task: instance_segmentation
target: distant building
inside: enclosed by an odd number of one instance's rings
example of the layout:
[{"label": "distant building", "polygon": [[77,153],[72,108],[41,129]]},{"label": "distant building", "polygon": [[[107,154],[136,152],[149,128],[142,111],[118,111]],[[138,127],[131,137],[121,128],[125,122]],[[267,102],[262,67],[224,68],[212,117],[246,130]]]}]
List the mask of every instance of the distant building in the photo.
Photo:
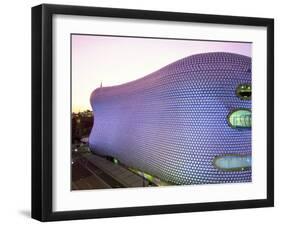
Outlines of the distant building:
[{"label": "distant building", "polygon": [[82,138],[88,137],[93,126],[93,112],[88,110],[86,111],[85,111],[77,113],[72,113],[72,144],[76,143],[81,141]]},{"label": "distant building", "polygon": [[101,155],[114,157],[127,166],[147,173],[168,182],[179,184],[225,183],[238,182],[251,182],[251,58],[236,54],[219,52],[194,55],[180,60],[168,65],[157,71],[135,81],[112,87],[102,87],[94,90],[90,97],[95,117],[95,123],[89,139],[89,144],[92,151]]}]

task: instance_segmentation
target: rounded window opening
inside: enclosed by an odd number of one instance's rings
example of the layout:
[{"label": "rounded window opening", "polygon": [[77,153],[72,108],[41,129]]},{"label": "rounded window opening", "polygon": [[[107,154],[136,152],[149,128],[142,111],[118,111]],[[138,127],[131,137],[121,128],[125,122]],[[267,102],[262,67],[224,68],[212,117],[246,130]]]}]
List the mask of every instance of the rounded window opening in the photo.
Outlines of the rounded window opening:
[{"label": "rounded window opening", "polygon": [[251,98],[252,93],[252,89],[251,84],[241,84],[237,87],[236,92],[237,95],[240,99],[245,100],[250,100]]},{"label": "rounded window opening", "polygon": [[247,129],[251,128],[251,111],[248,109],[237,109],[233,111],[228,115],[228,123],[232,128],[239,129]]},{"label": "rounded window opening", "polygon": [[241,171],[250,170],[251,168],[252,163],[252,159],[251,155],[243,155],[231,154],[227,155],[215,156],[213,163],[216,168],[223,171]]}]

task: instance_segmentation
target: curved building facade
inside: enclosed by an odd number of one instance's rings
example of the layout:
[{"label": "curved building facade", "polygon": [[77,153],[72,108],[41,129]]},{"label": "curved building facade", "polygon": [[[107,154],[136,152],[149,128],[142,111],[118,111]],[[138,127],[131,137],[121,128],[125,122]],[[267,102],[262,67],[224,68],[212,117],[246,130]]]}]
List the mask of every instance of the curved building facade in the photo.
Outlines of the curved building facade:
[{"label": "curved building facade", "polygon": [[[251,182],[251,91],[246,92],[251,86],[251,58],[237,54],[218,52],[194,55],[184,58],[166,66],[161,69],[142,78],[125,84],[111,87],[102,87],[93,91],[90,99],[94,114],[95,120],[89,139],[89,145],[92,151],[97,154],[116,158],[125,165],[149,174],[169,183],[178,184],[195,184],[216,183]],[[247,99],[242,96],[247,93]]]}]

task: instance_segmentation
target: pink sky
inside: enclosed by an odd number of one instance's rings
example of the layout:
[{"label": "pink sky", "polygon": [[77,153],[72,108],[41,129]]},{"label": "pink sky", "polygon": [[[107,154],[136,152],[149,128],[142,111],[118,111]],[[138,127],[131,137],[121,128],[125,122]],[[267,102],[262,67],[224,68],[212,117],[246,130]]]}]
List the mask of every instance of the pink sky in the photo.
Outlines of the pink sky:
[{"label": "pink sky", "polygon": [[104,36],[82,35],[72,35],[72,109],[74,112],[83,111],[91,108],[89,100],[91,92],[98,87],[102,83],[103,87],[122,84],[145,76],[159,69],[168,64],[180,59],[194,54],[210,52],[230,52],[245,55],[251,57],[251,43],[246,43],[224,42],[204,41],[182,40],[158,39],[141,38],[119,37]]}]

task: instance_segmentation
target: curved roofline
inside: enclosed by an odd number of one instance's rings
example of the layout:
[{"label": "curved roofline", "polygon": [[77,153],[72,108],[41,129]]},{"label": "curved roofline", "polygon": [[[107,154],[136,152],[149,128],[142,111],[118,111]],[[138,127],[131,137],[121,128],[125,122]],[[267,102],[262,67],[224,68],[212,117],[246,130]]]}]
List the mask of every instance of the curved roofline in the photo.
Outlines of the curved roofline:
[{"label": "curved roofline", "polygon": [[[117,85],[103,87],[99,87],[94,90],[93,91],[90,96],[90,102],[93,97],[94,93],[95,93],[100,90],[105,90],[109,88],[115,88],[132,84],[133,83],[146,79],[159,72],[163,70],[167,70],[168,68],[173,67],[178,64],[183,62],[184,61],[190,61],[190,65],[194,65],[196,62],[200,60],[201,64],[202,62],[202,55],[209,56],[215,55],[217,57],[213,59],[212,58],[205,58],[206,61],[204,63],[217,62],[221,61],[225,62],[225,58],[222,58],[223,56],[228,55],[233,57],[234,56],[241,59],[242,60],[248,60],[250,64],[251,59],[250,57],[240,54],[228,52],[207,52],[205,53],[201,53],[188,56],[175,61],[171,63],[140,78],[121,84]],[[229,62],[233,62],[234,61],[230,58]],[[207,59],[211,60],[207,62]]]}]

